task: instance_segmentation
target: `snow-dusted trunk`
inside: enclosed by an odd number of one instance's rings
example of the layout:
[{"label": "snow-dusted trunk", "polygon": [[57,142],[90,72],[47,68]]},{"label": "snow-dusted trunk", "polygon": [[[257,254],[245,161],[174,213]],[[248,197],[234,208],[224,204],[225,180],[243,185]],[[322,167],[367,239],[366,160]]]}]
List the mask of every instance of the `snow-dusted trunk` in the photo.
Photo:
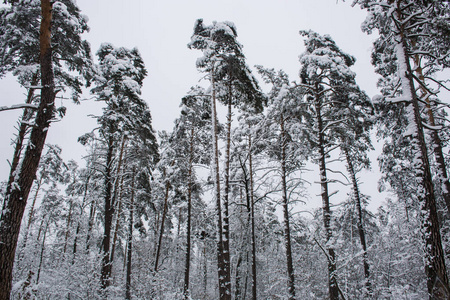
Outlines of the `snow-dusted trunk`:
[{"label": "snow-dusted trunk", "polygon": [[163,210],[161,220],[157,249],[155,260],[154,271],[156,272],[158,271],[158,267],[161,249],[162,245],[162,241],[164,233],[164,228],[168,207],[168,202],[169,194],[170,184],[167,180],[166,184],[166,188],[165,193]]},{"label": "snow-dusted trunk", "polygon": [[193,149],[194,143],[194,126],[192,125],[190,136],[189,149],[189,156],[188,182],[187,205],[187,211],[186,234],[185,271],[184,278],[184,282],[183,293],[186,300],[189,296],[189,283],[190,267],[191,245],[191,221],[192,199],[192,181],[194,148]]},{"label": "snow-dusted trunk", "polygon": [[282,201],[284,221],[284,233],[286,257],[288,278],[288,299],[295,299],[295,279],[293,265],[291,245],[290,227],[289,214],[288,202],[289,202],[287,191],[287,181],[286,158],[287,138],[285,128],[285,122],[284,117],[282,114],[280,117],[281,141],[281,170],[282,192]]},{"label": "snow-dusted trunk", "polygon": [[339,292],[337,284],[336,271],[336,261],[335,252],[331,243],[332,236],[331,219],[331,213],[328,189],[328,182],[326,170],[325,145],[324,126],[322,116],[322,102],[317,91],[315,94],[315,104],[318,128],[319,154],[319,164],[320,178],[322,202],[323,218],[325,234],[325,245],[327,253],[328,267],[329,297],[332,300],[339,300]]},{"label": "snow-dusted trunk", "polygon": [[248,135],[249,162],[250,196],[250,212],[251,234],[252,260],[251,266],[252,272],[252,299],[255,300],[257,299],[257,280],[256,257],[256,243],[255,220],[255,207],[253,183],[253,174],[252,147],[252,143],[251,134]]},{"label": "snow-dusted trunk", "polygon": [[66,227],[64,239],[63,253],[63,257],[65,255],[67,248],[68,241],[70,233],[70,227],[72,223],[73,208],[74,204],[73,201],[71,201],[69,207],[68,215],[66,223]]},{"label": "snow-dusted trunk", "polygon": [[131,281],[132,259],[132,248],[133,228],[134,200],[134,196],[135,190],[134,192],[135,182],[135,169],[134,166],[132,172],[131,195],[129,207],[129,213],[128,236],[127,248],[126,263],[126,283],[125,300],[131,300]]},{"label": "snow-dusted trunk", "polygon": [[51,32],[52,16],[52,2],[49,0],[41,0],[41,6],[40,45],[41,86],[41,97],[35,121],[35,125],[30,134],[29,143],[26,149],[21,166],[16,166],[21,169],[16,171],[13,180],[8,185],[4,203],[0,218],[0,299],[8,299],[12,286],[12,272],[17,244],[20,228],[20,224],[24,213],[29,193],[37,170],[49,127],[54,115],[54,101],[55,97],[54,86],[54,77],[52,63]]},{"label": "snow-dusted trunk", "polygon": [[112,134],[113,133],[109,133],[108,140],[108,147],[106,159],[106,167],[104,173],[104,231],[102,243],[102,252],[101,281],[101,287],[104,298],[108,297],[107,296],[106,289],[109,287],[110,283],[112,266],[110,260],[110,249],[111,233],[112,221],[114,212],[114,208],[112,204],[112,190],[113,186],[112,181],[112,168],[113,158],[114,142]]},{"label": "snow-dusted trunk", "polygon": [[230,236],[229,213],[229,205],[230,183],[230,164],[231,134],[232,112],[232,95],[231,82],[230,80],[228,89],[227,118],[227,123],[225,159],[224,189],[223,212],[223,265],[225,269],[224,272],[225,277],[224,282],[226,290],[230,292],[229,296],[231,300],[231,276],[229,240]]},{"label": "snow-dusted trunk", "polygon": [[[442,185],[442,193],[445,203],[447,207],[447,212],[450,216],[450,182],[449,180],[444,157],[441,139],[437,130],[430,130],[430,134],[432,143],[432,146],[436,162],[436,170],[438,173],[438,177],[439,181]],[[431,102],[428,96],[428,91],[421,85],[422,94],[421,96],[422,100],[426,102],[426,105],[429,123],[432,127],[436,127],[436,123],[433,111],[431,106]],[[414,55],[414,61],[415,65],[414,68],[416,75],[423,84],[425,84],[425,79],[422,68],[420,64],[420,59],[418,55]]]},{"label": "snow-dusted trunk", "polygon": [[400,23],[398,28],[396,51],[399,73],[402,85],[403,96],[412,102],[408,108],[408,119],[410,124],[413,128],[413,144],[416,148],[417,156],[415,163],[417,166],[417,175],[420,185],[417,195],[422,207],[422,219],[425,243],[425,268],[427,279],[427,287],[430,299],[445,299],[449,298],[450,294],[442,244],[436,207],[436,203],[426,143],[424,135],[421,113],[421,109],[414,85],[413,76],[408,48],[405,25],[402,23],[403,17],[401,4],[402,0],[395,0],[395,14]]},{"label": "snow-dusted trunk", "polygon": [[231,290],[227,290],[227,285],[225,281],[226,276],[224,263],[223,250],[223,233],[222,220],[221,203],[220,180],[219,160],[218,141],[218,125],[216,103],[216,96],[214,76],[214,66],[211,71],[210,76],[212,91],[211,103],[212,121],[212,135],[213,141],[212,156],[213,172],[215,189],[216,207],[216,217],[217,221],[216,228],[217,226],[216,239],[217,249],[218,269],[219,291],[219,296],[221,300],[228,300],[231,296]]},{"label": "snow-dusted trunk", "polygon": [[78,221],[74,240],[73,245],[73,251],[72,264],[74,264],[77,251],[78,239],[82,221],[84,210],[85,205],[87,200],[87,196],[89,183],[91,176],[88,176],[84,185],[84,193],[81,207],[80,208],[80,213]]},{"label": "snow-dusted trunk", "polygon": [[363,261],[365,284],[368,296],[372,294],[372,288],[370,278],[370,270],[367,251],[365,231],[364,229],[362,211],[361,200],[357,178],[351,158],[347,149],[343,149],[345,154],[347,162],[347,168],[350,175],[353,187],[353,195],[356,206],[357,212],[357,224],[360,241],[363,252]]}]

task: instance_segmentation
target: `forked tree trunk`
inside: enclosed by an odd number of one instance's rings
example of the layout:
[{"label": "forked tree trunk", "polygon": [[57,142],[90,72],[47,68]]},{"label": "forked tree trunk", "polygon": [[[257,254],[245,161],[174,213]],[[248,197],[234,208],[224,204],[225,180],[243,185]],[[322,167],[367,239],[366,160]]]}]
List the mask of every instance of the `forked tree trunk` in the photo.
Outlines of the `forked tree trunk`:
[{"label": "forked tree trunk", "polygon": [[284,124],[285,120],[283,114],[280,117],[281,141],[281,169],[282,191],[282,200],[284,223],[284,233],[286,257],[287,268],[288,278],[288,299],[293,300],[295,299],[295,279],[292,256],[291,243],[290,229],[289,212],[288,203],[289,201],[287,193],[287,179],[286,160],[286,156],[287,138],[285,129]]},{"label": "forked tree trunk", "polygon": [[48,218],[46,224],[43,235],[43,237],[40,254],[39,264],[36,277],[36,284],[39,284],[40,275],[42,268],[43,260],[43,256],[45,248],[45,242],[49,224],[50,222],[50,218]]},{"label": "forked tree trunk", "polygon": [[54,78],[52,64],[51,31],[52,15],[52,2],[49,0],[41,0],[41,6],[40,45],[41,85],[42,85],[40,102],[36,116],[35,125],[30,134],[29,143],[26,149],[22,163],[18,172],[16,171],[17,175],[9,179],[2,212],[0,226],[0,299],[8,299],[12,288],[12,273],[15,255],[21,222],[30,190],[37,170],[49,127],[54,115],[54,101],[55,97],[54,86]]},{"label": "forked tree trunk", "polygon": [[336,275],[336,260],[334,248],[329,243],[332,237],[331,220],[331,213],[328,189],[328,181],[326,172],[325,147],[324,127],[321,108],[323,103],[319,98],[317,91],[315,94],[315,104],[318,127],[319,153],[319,166],[321,190],[323,218],[325,233],[325,242],[327,254],[328,264],[329,297],[330,300],[339,300],[339,293]]}]

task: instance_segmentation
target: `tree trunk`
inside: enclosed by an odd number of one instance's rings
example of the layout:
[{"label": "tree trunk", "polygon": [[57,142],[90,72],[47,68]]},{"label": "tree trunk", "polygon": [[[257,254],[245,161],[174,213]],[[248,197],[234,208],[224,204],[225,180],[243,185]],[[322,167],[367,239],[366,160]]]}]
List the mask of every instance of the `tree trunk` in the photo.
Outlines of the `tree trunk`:
[{"label": "tree trunk", "polygon": [[133,227],[134,197],[135,175],[135,167],[133,167],[132,176],[131,196],[130,203],[129,214],[130,212],[129,221],[129,227],[127,249],[127,260],[126,267],[127,265],[126,274],[126,292],[125,299],[127,300],[131,300],[131,280],[132,258],[132,243],[133,231]]},{"label": "tree trunk", "polygon": [[50,218],[47,220],[43,235],[43,239],[41,247],[40,257],[39,264],[36,277],[36,285],[39,284],[40,275],[42,267],[43,261],[43,255],[45,248],[45,244],[46,236],[50,220]]},{"label": "tree trunk", "polygon": [[188,180],[187,211],[186,234],[186,250],[185,267],[184,282],[183,293],[186,300],[189,296],[189,279],[190,267],[191,245],[191,220],[192,198],[192,180],[194,148],[193,149],[194,143],[194,126],[192,125],[190,138],[189,159]]},{"label": "tree trunk", "polygon": [[324,127],[321,111],[322,102],[319,98],[318,94],[316,91],[315,101],[317,120],[318,124],[319,152],[319,166],[320,174],[321,194],[323,205],[323,218],[325,233],[325,242],[328,259],[329,298],[332,300],[339,300],[339,292],[337,284],[336,271],[336,261],[334,249],[329,243],[332,237],[331,220],[331,214],[328,189],[328,181],[326,171],[325,146]]},{"label": "tree trunk", "polygon": [[49,0],[41,0],[41,7],[40,46],[41,82],[42,87],[40,103],[36,116],[35,125],[31,132],[30,137],[19,172],[14,177],[9,179],[2,212],[0,226],[0,299],[8,299],[12,286],[12,273],[15,255],[21,222],[30,190],[37,170],[49,127],[54,115],[54,101],[55,97],[54,88],[54,79],[52,65],[51,32],[52,14],[52,2]]},{"label": "tree trunk", "polygon": [[107,138],[108,140],[108,147],[106,159],[106,164],[105,175],[104,182],[105,180],[104,213],[104,233],[102,243],[102,253],[101,282],[101,289],[105,299],[107,295],[106,289],[109,287],[112,268],[110,260],[111,229],[112,225],[112,221],[114,213],[114,208],[112,204],[112,186],[113,188],[112,179],[112,170],[114,143],[112,133],[109,133]]},{"label": "tree trunk", "polygon": [[250,210],[251,236],[252,258],[251,271],[252,269],[252,299],[255,300],[257,299],[257,280],[256,257],[256,243],[255,220],[255,202],[254,197],[253,176],[253,172],[252,149],[252,145],[251,134],[248,134],[249,163],[250,195]]},{"label": "tree trunk", "polygon": [[212,156],[215,190],[216,206],[217,230],[216,234],[217,254],[218,273],[219,289],[219,300],[229,300],[231,296],[231,291],[227,289],[227,285],[225,280],[226,276],[226,269],[223,254],[223,236],[222,220],[221,203],[220,180],[219,161],[218,138],[218,125],[216,105],[216,95],[214,77],[214,68],[213,68],[210,75],[211,76],[212,96],[211,102],[212,122],[212,135],[213,141]]},{"label": "tree trunk", "polygon": [[365,286],[367,290],[367,294],[370,296],[372,293],[372,288],[370,279],[370,275],[368,257],[365,234],[363,223],[362,209],[359,189],[353,164],[347,149],[343,149],[345,154],[347,162],[347,168],[351,178],[353,186],[353,194],[355,202],[358,215],[357,218],[357,224],[360,240],[361,245],[363,252],[363,264],[364,270]]},{"label": "tree trunk", "polygon": [[293,300],[295,299],[295,280],[293,264],[292,256],[291,243],[290,230],[289,211],[288,206],[287,185],[286,155],[287,139],[285,130],[284,125],[284,117],[282,114],[280,117],[281,141],[282,139],[281,152],[281,163],[282,197],[282,201],[284,221],[284,233],[286,256],[288,279],[288,299]]},{"label": "tree trunk", "polygon": [[[412,96],[409,115],[409,121],[416,125],[416,131],[413,138],[419,150],[418,159],[421,165],[418,166],[417,176],[421,185],[417,194],[422,205],[423,219],[423,227],[425,243],[425,268],[427,279],[427,288],[430,299],[446,299],[450,297],[450,293],[442,245],[436,206],[436,202],[429,161],[426,143],[425,140],[418,98],[416,94],[408,52],[408,47],[405,35],[405,24],[399,25],[398,43],[396,47],[399,69],[405,68],[405,73],[400,75],[402,82],[403,93],[408,93]],[[403,20],[401,0],[396,0],[396,15],[400,23]]]},{"label": "tree trunk", "polygon": [[229,91],[227,109],[227,123],[226,142],[225,157],[224,184],[223,217],[223,258],[224,274],[225,276],[224,281],[226,293],[226,299],[231,299],[231,277],[229,240],[230,236],[229,211],[230,180],[230,162],[231,134],[232,112],[232,104],[231,81],[229,84]]},{"label": "tree trunk", "polygon": [[[447,207],[447,214],[450,215],[450,182],[448,176],[443,152],[442,143],[439,134],[437,130],[430,130],[430,134],[433,145],[433,150],[436,162],[436,167],[438,174],[439,181],[442,185],[442,193],[445,203]],[[428,118],[430,125],[434,127],[436,126],[434,115],[429,97],[425,97],[428,93],[421,85],[422,93],[421,98],[426,98],[423,99],[426,103]],[[425,84],[425,80],[422,67],[420,65],[420,60],[417,54],[414,57],[414,61],[416,65],[414,68],[418,78]]]},{"label": "tree trunk", "polygon": [[165,221],[168,208],[168,202],[170,183],[166,181],[166,187],[164,203],[160,229],[158,243],[155,259],[154,271],[156,272],[158,271],[158,267],[160,255],[162,244],[162,237],[163,239]]},{"label": "tree trunk", "polygon": [[66,224],[65,236],[64,240],[63,255],[66,253],[67,248],[67,244],[69,236],[70,226],[72,222],[73,206],[73,201],[71,201],[69,208],[68,216]]}]

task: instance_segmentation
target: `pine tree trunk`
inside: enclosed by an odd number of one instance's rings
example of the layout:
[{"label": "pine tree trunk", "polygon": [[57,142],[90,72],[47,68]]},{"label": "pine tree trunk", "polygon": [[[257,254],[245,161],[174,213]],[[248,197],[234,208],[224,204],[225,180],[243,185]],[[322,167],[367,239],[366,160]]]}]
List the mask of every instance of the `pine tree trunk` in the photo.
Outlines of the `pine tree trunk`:
[{"label": "pine tree trunk", "polygon": [[112,204],[112,190],[113,186],[112,181],[112,169],[113,157],[114,143],[112,133],[109,133],[107,139],[108,139],[105,174],[104,183],[105,187],[104,206],[104,231],[102,243],[102,253],[101,282],[101,288],[104,298],[107,298],[107,291],[106,291],[110,284],[111,275],[112,267],[110,260],[111,229],[112,225],[112,221],[114,213],[114,208]]},{"label": "pine tree trunk", "polygon": [[328,264],[329,298],[331,300],[339,300],[339,292],[337,284],[336,271],[336,263],[335,252],[333,248],[329,243],[332,237],[331,220],[331,214],[328,189],[328,181],[326,171],[325,148],[325,143],[323,130],[324,128],[321,112],[322,102],[319,98],[317,91],[315,101],[317,120],[318,124],[319,154],[319,168],[320,172],[321,194],[323,204],[323,218],[325,233],[325,241],[327,253]]},{"label": "pine tree trunk", "polygon": [[73,204],[72,200],[69,207],[69,210],[66,225],[65,235],[64,240],[63,255],[65,255],[67,249],[67,245],[69,236],[70,226],[72,222]]},{"label": "pine tree trunk", "polygon": [[167,181],[166,186],[165,196],[163,210],[161,221],[161,224],[159,234],[158,244],[155,259],[154,271],[156,272],[158,271],[158,267],[160,255],[162,244],[162,240],[163,238],[165,221],[168,208],[168,202],[170,183],[168,182]]},{"label": "pine tree trunk", "polygon": [[347,168],[351,178],[353,186],[353,194],[355,202],[358,215],[357,218],[357,224],[360,240],[361,245],[363,252],[363,262],[365,282],[365,286],[367,290],[367,294],[370,296],[372,293],[372,288],[370,278],[370,273],[367,250],[365,233],[363,223],[362,209],[359,189],[353,164],[347,149],[343,149],[345,154],[347,162]]},{"label": "pine tree trunk", "polygon": [[232,120],[231,81],[229,84],[229,91],[227,109],[227,124],[226,141],[225,160],[224,189],[223,212],[223,262],[225,278],[224,279],[225,288],[228,293],[224,294],[227,296],[226,299],[231,299],[231,278],[230,257],[229,240],[230,236],[229,213],[229,206],[230,184],[230,164],[231,156],[230,158],[231,138],[231,126]]},{"label": "pine tree trunk", "polygon": [[227,290],[227,285],[225,281],[226,275],[226,269],[223,254],[223,231],[222,222],[221,201],[220,182],[219,161],[218,138],[218,125],[216,105],[216,95],[214,77],[214,68],[213,68],[210,75],[211,76],[212,96],[211,104],[212,120],[212,127],[213,149],[212,158],[215,188],[216,208],[217,230],[216,234],[218,274],[219,288],[219,300],[229,300],[232,291]]},{"label": "pine tree trunk", "polygon": [[186,300],[189,296],[189,283],[190,267],[191,245],[191,220],[192,198],[192,179],[194,148],[193,149],[194,143],[194,128],[192,124],[190,137],[189,160],[188,180],[187,211],[186,234],[186,248],[185,263],[184,282],[183,293]]},{"label": "pine tree trunk", "polygon": [[281,141],[282,141],[281,150],[281,163],[282,197],[282,201],[284,221],[284,233],[286,257],[287,264],[288,282],[288,299],[293,300],[295,299],[295,279],[292,256],[291,243],[290,229],[289,212],[288,203],[289,201],[287,193],[287,179],[286,160],[286,156],[287,138],[285,130],[284,125],[285,120],[283,114],[280,117]]},{"label": "pine tree trunk", "polygon": [[10,179],[8,183],[5,199],[2,211],[0,226],[0,299],[8,299],[12,286],[12,273],[15,255],[21,222],[30,190],[37,170],[49,127],[54,115],[54,101],[55,97],[54,88],[54,80],[52,64],[51,34],[52,12],[52,2],[49,0],[41,0],[41,7],[40,46],[41,82],[42,87],[40,103],[36,116],[35,125],[32,130],[30,136],[29,143],[26,149],[20,170],[17,175]]},{"label": "pine tree trunk", "polygon": [[[443,152],[442,143],[437,130],[431,130],[430,133],[431,139],[433,146],[433,150],[435,158],[439,181],[442,185],[442,192],[445,203],[447,207],[447,212],[450,216],[450,182],[449,180]],[[421,85],[422,93],[421,98],[425,97],[424,102],[425,100],[426,105],[429,123],[432,127],[436,126],[434,115],[429,97],[424,96],[426,96],[428,92]],[[418,78],[423,82],[425,82],[425,80],[422,67],[420,65],[420,60],[417,54],[414,57],[414,61],[416,65],[414,68]]]},{"label": "pine tree trunk", "polygon": [[[429,161],[422,123],[421,112],[417,95],[415,90],[407,43],[405,35],[405,25],[402,22],[398,27],[399,33],[397,37],[398,43],[396,48],[400,71],[404,68],[404,73],[399,75],[401,76],[403,92],[411,95],[412,97],[410,106],[409,121],[416,126],[416,131],[413,137],[419,151],[418,156],[418,169],[417,176],[421,185],[417,194],[422,205],[423,219],[423,227],[425,243],[425,268],[427,279],[427,288],[430,299],[446,299],[450,297],[450,293],[442,245],[436,206],[436,202]],[[401,23],[403,18],[401,4],[402,0],[396,0],[396,17]]]},{"label": "pine tree trunk", "polygon": [[249,133],[248,138],[249,160],[250,194],[250,210],[251,236],[252,258],[251,268],[252,272],[252,299],[255,300],[257,299],[257,280],[256,257],[256,243],[255,220],[255,202],[254,197],[253,176],[253,172],[252,149],[252,143],[251,136]]},{"label": "pine tree trunk", "polygon": [[131,195],[129,213],[130,214],[129,219],[129,227],[127,249],[127,260],[126,267],[127,265],[126,274],[126,288],[125,299],[127,300],[131,300],[131,280],[132,258],[132,243],[133,231],[133,227],[134,197],[135,175],[135,169],[133,166],[132,177]]}]

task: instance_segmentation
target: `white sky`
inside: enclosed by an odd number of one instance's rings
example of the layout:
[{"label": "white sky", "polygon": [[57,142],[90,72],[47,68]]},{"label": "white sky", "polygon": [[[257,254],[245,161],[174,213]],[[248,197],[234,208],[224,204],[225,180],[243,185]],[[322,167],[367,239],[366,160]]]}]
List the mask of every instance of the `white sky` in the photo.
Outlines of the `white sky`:
[{"label": "white sky", "polygon": [[[202,17],[206,25],[214,21],[233,21],[237,27],[239,43],[243,44],[248,65],[252,67],[256,64],[286,71],[294,81],[299,79],[297,75],[299,68],[298,56],[303,52],[303,41],[298,34],[298,30],[311,29],[322,34],[330,34],[340,48],[357,58],[357,62],[353,69],[357,74],[358,84],[371,96],[377,93],[375,85],[377,78],[370,63],[370,53],[374,36],[368,36],[360,31],[360,25],[366,16],[366,12],[336,0],[170,0],[163,1],[149,0],[77,0],[78,6],[89,19],[90,32],[85,37],[91,44],[94,55],[102,42],[109,42],[115,45],[129,48],[138,47],[144,60],[149,74],[144,83],[142,97],[148,102],[153,118],[153,126],[155,130],[171,130],[174,118],[178,117],[180,100],[192,85],[196,85],[202,76],[195,67],[195,60],[202,54],[195,50],[189,50],[186,46],[192,34],[195,20]],[[76,142],[78,136],[93,129],[97,123],[86,115],[100,113],[99,104],[92,101],[85,101],[79,106],[72,105],[66,101],[67,115],[62,121],[50,127],[47,143],[58,143],[62,147],[64,158],[79,160],[84,153],[83,147]],[[7,179],[9,167],[6,161],[12,157],[12,148],[10,142],[19,112],[0,112],[0,182]],[[26,91],[20,88],[11,75],[0,81],[0,106],[24,102]],[[379,197],[375,192],[378,176],[368,172],[362,180],[370,183],[363,192]],[[372,168],[378,169],[376,160]],[[91,98],[88,92],[83,97]],[[311,197],[315,199],[315,195],[311,191]]]}]

